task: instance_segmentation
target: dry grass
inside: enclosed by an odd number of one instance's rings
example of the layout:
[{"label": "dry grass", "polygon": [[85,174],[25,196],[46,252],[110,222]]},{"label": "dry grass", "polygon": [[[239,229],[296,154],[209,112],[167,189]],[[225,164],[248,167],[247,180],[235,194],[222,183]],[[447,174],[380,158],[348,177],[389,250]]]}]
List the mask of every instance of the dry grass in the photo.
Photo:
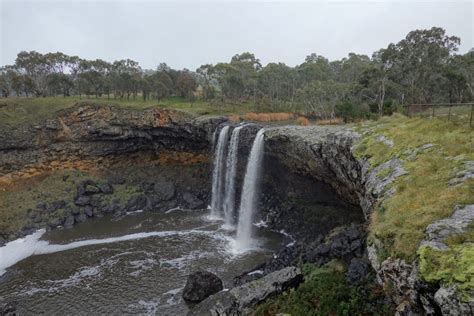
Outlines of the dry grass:
[{"label": "dry grass", "polygon": [[298,125],[304,126],[308,126],[309,124],[309,120],[305,117],[298,117],[296,121]]},{"label": "dry grass", "polygon": [[333,119],[318,119],[316,122],[317,125],[335,125],[344,124],[344,122],[342,118],[339,118],[337,117]]},{"label": "dry grass", "polygon": [[277,113],[260,113],[248,112],[244,114],[244,119],[248,121],[268,122],[283,121],[288,121],[294,118],[294,114],[290,113],[281,112]]}]

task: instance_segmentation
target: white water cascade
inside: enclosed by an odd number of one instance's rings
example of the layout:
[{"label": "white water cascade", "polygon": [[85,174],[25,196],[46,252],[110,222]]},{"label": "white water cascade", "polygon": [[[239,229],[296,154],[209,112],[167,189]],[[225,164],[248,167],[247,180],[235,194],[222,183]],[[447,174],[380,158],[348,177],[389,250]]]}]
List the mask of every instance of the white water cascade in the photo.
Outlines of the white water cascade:
[{"label": "white water cascade", "polygon": [[225,166],[225,151],[227,146],[229,126],[224,126],[220,132],[217,144],[215,149],[214,160],[214,165],[212,187],[212,191],[211,212],[210,217],[214,219],[216,218],[220,218],[220,211],[222,208],[223,202],[224,184],[223,174]]},{"label": "white water cascade", "polygon": [[239,216],[235,246],[236,250],[243,251],[252,247],[252,235],[254,215],[257,211],[259,200],[258,200],[260,188],[261,173],[264,149],[264,129],[260,129],[257,134],[253,143],[248,162],[242,190],[241,200],[239,210]]},{"label": "white water cascade", "polygon": [[232,131],[227,158],[225,180],[224,212],[225,220],[225,225],[228,227],[232,227],[233,223],[235,203],[235,181],[237,165],[238,155],[239,137],[240,131],[243,126],[238,126]]}]

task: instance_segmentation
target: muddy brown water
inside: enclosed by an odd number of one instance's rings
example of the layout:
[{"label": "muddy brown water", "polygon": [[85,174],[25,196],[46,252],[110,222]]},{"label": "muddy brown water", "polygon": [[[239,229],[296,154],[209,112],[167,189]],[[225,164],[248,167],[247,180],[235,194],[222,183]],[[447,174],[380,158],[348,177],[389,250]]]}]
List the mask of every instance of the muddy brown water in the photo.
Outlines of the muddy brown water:
[{"label": "muddy brown water", "polygon": [[207,217],[208,211],[189,211],[177,210],[167,214],[147,212],[130,214],[120,219],[105,218],[92,220],[68,230],[57,230],[45,233],[41,238],[44,244],[42,254],[31,256],[8,268],[6,273],[0,278],[0,301],[17,301],[19,315],[45,314],[49,315],[108,314],[184,315],[192,307],[182,300],[181,295],[188,274],[198,269],[205,269],[218,275],[224,282],[225,289],[231,287],[233,277],[256,266],[290,241],[283,235],[260,228],[256,232],[257,248],[242,254],[233,253],[230,245],[235,232],[221,229],[222,222],[209,221]]}]

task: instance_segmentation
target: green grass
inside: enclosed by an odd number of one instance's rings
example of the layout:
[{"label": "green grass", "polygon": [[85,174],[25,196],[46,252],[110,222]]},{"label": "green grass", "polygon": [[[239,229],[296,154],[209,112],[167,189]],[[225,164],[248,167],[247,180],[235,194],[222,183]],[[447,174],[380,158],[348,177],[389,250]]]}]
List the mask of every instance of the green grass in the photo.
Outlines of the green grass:
[{"label": "green grass", "polygon": [[295,316],[328,315],[385,315],[394,314],[390,305],[374,304],[375,300],[381,297],[381,293],[372,290],[368,297],[364,297],[361,292],[357,287],[349,285],[345,279],[344,271],[331,265],[321,268],[317,268],[311,265],[305,265],[303,269],[305,276],[305,282],[300,285],[297,289],[290,290],[275,298],[271,299],[258,307],[254,314],[256,316],[266,316],[284,314]]},{"label": "green grass", "polygon": [[[36,211],[36,208],[39,203],[47,203],[60,200],[64,200],[72,206],[73,197],[76,193],[76,187],[74,183],[87,179],[93,179],[94,177],[82,171],[74,170],[65,170],[63,171],[57,171],[53,172],[42,179],[27,183],[20,189],[8,191],[0,191],[0,232],[5,235],[19,232],[28,221],[28,210]],[[60,211],[47,214],[52,218],[60,217],[64,214],[59,214]],[[63,176],[69,177],[67,181],[63,181]]]},{"label": "green grass", "polygon": [[[378,239],[382,241],[383,249],[379,249],[382,260],[390,256],[405,259],[410,262],[416,257],[419,244],[425,237],[426,227],[437,220],[451,216],[456,205],[465,205],[474,203],[474,183],[472,179],[456,186],[449,185],[448,181],[464,168],[464,162],[474,160],[473,130],[464,124],[459,124],[439,118],[430,119],[424,118],[408,118],[398,115],[373,122],[365,122],[356,127],[357,131],[365,133],[356,150],[356,156],[368,158],[372,169],[394,157],[399,158],[408,174],[397,179],[390,185],[396,189],[395,194],[381,202],[372,215],[369,230],[369,240]],[[428,280],[441,280],[447,282],[458,281],[473,271],[466,270],[464,264],[470,260],[472,265],[472,243],[467,242],[458,244],[449,251],[443,253],[425,248],[419,251],[422,277]],[[377,140],[378,135],[383,135],[394,142],[394,146],[390,147]],[[414,150],[428,143],[436,145],[413,156]],[[437,264],[442,264],[440,271],[435,272]],[[382,170],[380,176],[384,176],[386,172]],[[465,283],[472,287],[472,282]]]},{"label": "green grass", "polygon": [[120,107],[129,109],[142,110],[155,107],[181,110],[196,116],[204,116],[236,114],[242,114],[251,110],[252,106],[248,103],[244,103],[238,106],[228,105],[217,105],[201,100],[192,103],[180,97],[171,97],[161,101],[153,100],[144,100],[140,98],[125,100],[104,97],[98,98],[93,97],[89,98],[73,96],[71,97],[48,97],[44,98],[24,97],[20,97],[0,98],[0,127],[8,128],[27,123],[34,124],[40,123],[46,119],[54,116],[56,112],[73,106],[79,102],[90,102],[108,105],[115,105]]}]

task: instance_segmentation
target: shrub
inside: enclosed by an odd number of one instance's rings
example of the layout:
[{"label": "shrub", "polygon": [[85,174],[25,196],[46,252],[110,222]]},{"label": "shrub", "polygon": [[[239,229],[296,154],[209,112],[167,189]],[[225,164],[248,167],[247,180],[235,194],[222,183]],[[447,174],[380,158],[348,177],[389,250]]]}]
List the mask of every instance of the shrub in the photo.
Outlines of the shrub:
[{"label": "shrub", "polygon": [[298,125],[304,126],[308,126],[309,124],[309,120],[305,117],[298,117],[297,120],[296,119]]}]

